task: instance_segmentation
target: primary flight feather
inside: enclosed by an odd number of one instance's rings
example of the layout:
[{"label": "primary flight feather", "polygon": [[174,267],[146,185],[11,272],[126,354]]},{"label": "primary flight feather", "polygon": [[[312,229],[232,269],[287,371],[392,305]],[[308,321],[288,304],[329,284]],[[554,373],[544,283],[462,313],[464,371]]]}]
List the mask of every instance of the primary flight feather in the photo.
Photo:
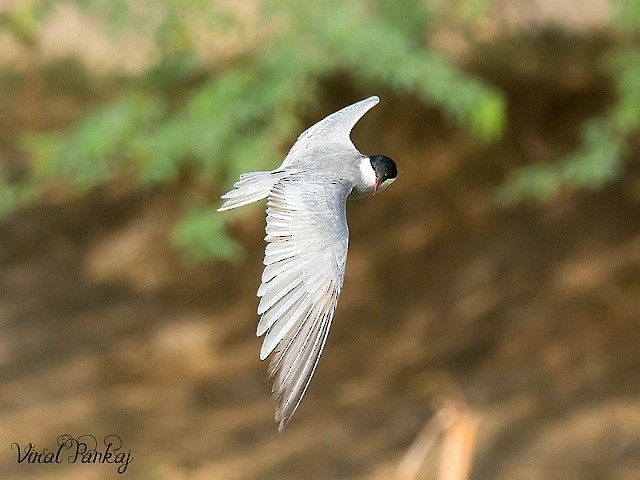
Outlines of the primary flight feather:
[{"label": "primary flight feather", "polygon": [[374,195],[394,181],[397,176],[396,164],[390,158],[380,155],[365,156],[359,152],[350,140],[350,132],[359,119],[380,100],[376,95],[331,114],[302,133],[288,153],[280,167],[270,172],[254,172],[241,175],[233,190],[222,196],[224,203],[218,210],[223,212],[267,197],[266,246],[262,278],[258,291],[259,301],[257,336],[264,336],[260,356],[261,360],[273,353],[268,373],[274,378],[273,392],[276,399],[276,420],[281,431],[296,410],[310,382],[325,344],[343,283],[348,245],[348,228],[346,220],[346,199]]}]

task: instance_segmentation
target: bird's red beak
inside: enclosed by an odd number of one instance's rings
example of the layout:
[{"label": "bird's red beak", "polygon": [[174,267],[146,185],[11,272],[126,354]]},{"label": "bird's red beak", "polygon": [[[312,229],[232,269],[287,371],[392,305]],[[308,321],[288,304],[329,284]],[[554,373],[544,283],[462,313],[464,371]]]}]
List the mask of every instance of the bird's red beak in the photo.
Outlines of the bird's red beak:
[{"label": "bird's red beak", "polygon": [[379,188],[382,182],[382,181],[381,177],[377,177],[375,182],[372,196],[376,196],[375,195]]}]

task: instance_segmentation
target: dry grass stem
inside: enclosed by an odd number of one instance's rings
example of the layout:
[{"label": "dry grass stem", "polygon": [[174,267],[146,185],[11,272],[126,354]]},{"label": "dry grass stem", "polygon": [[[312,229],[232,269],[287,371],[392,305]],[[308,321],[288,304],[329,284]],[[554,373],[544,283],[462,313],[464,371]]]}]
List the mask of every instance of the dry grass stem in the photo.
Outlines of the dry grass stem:
[{"label": "dry grass stem", "polygon": [[425,425],[408,450],[401,462],[396,473],[395,480],[415,480],[420,472],[426,456],[438,439],[443,435],[443,443],[440,456],[438,475],[438,480],[468,480],[479,421],[479,416],[471,411],[463,401],[455,400],[448,400]]}]

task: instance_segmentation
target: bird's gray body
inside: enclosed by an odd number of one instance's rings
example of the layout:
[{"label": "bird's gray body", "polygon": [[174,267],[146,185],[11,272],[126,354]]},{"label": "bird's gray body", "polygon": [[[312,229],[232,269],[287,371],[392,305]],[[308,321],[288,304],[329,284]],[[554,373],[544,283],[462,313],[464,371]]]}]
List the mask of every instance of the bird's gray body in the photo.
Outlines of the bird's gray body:
[{"label": "bird's gray body", "polygon": [[346,199],[371,195],[378,187],[375,174],[367,157],[358,152],[349,137],[351,129],[364,114],[380,101],[374,96],[349,106],[325,118],[302,133],[287,155],[279,168],[271,172],[255,172],[242,175],[232,191],[222,197],[225,201],[219,210],[227,210],[267,197],[267,213],[265,267],[258,293],[261,298],[258,308],[259,322],[256,335],[264,337],[260,355],[261,360],[273,353],[269,373],[275,378],[273,391],[277,401],[276,418],[282,429],[298,407],[314,372],[325,343],[343,283],[348,244],[348,228],[346,218]]}]

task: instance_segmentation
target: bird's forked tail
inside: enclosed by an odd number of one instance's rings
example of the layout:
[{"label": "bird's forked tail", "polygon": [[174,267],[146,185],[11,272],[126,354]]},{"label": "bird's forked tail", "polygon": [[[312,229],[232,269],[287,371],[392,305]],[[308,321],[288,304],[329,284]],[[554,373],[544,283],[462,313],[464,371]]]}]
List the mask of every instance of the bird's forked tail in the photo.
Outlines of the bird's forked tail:
[{"label": "bird's forked tail", "polygon": [[234,189],[228,192],[221,197],[225,201],[217,211],[224,211],[249,204],[267,197],[272,187],[287,174],[282,171],[273,171],[271,172],[254,172],[242,174],[239,179],[234,185]]}]

